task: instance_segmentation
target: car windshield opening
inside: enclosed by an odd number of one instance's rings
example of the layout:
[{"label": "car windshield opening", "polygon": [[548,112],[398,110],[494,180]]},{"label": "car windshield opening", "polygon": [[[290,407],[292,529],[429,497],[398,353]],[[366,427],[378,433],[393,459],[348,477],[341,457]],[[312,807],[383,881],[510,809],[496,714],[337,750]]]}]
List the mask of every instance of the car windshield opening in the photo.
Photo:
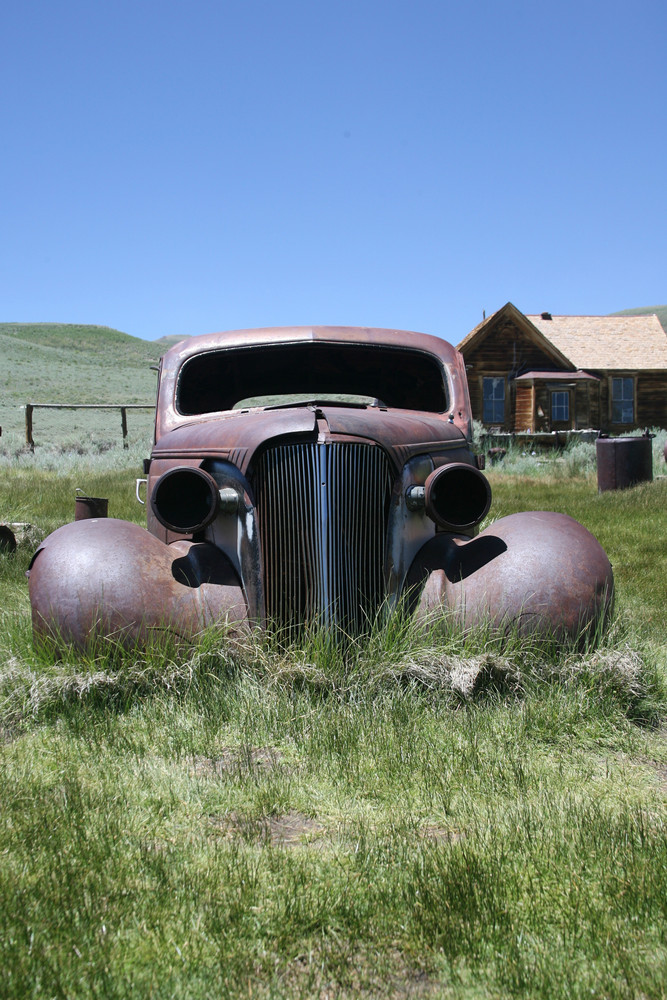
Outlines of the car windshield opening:
[{"label": "car windshield opening", "polygon": [[438,358],[428,353],[407,348],[350,344],[300,343],[211,351],[188,359],[181,368],[177,393],[177,409],[183,415],[193,415],[233,409],[240,402],[269,397],[301,396],[319,400],[349,395],[380,401],[380,405],[391,407],[442,413],[448,408],[445,377]]}]

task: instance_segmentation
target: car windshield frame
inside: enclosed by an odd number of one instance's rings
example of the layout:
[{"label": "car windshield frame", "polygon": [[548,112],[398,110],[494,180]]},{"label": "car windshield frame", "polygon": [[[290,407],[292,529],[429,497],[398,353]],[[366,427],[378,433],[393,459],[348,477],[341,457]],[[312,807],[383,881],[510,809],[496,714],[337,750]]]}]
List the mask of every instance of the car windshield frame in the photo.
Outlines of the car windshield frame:
[{"label": "car windshield frame", "polygon": [[180,369],[177,380],[175,402],[177,412],[185,417],[232,410],[242,400],[279,395],[301,396],[320,400],[339,395],[367,396],[386,407],[445,414],[450,403],[446,373],[441,359],[429,352],[409,346],[325,341],[309,341],[266,345],[223,348],[206,351],[186,359]]}]

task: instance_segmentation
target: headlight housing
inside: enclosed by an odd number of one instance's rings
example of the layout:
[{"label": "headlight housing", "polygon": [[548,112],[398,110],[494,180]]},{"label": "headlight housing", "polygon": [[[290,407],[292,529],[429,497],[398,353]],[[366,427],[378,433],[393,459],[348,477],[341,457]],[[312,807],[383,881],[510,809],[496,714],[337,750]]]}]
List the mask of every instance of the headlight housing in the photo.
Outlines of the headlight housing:
[{"label": "headlight housing", "polygon": [[210,474],[199,468],[183,467],[176,467],[165,472],[156,483],[150,499],[151,508],[159,522],[168,529],[178,533],[188,534],[200,531],[214,520],[218,513],[220,505],[220,499],[218,485]]},{"label": "headlight housing", "polygon": [[488,512],[491,502],[491,488],[485,476],[475,467],[462,463],[453,463],[441,467],[433,471],[426,480],[424,488],[424,498],[426,514],[440,527],[452,531],[464,531],[472,529],[481,522]]}]

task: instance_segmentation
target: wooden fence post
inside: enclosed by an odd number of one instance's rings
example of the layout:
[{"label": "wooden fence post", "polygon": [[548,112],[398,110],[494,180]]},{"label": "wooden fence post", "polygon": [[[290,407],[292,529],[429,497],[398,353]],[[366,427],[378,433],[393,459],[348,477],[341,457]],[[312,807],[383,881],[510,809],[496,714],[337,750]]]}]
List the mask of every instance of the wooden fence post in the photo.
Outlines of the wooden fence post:
[{"label": "wooden fence post", "polygon": [[121,406],[121,425],[122,429],[123,445],[124,449],[128,449],[127,436],[127,423],[126,408]]},{"label": "wooden fence post", "polygon": [[32,435],[32,428],[33,406],[32,404],[28,403],[25,408],[25,418],[26,442],[34,452],[34,441]]}]

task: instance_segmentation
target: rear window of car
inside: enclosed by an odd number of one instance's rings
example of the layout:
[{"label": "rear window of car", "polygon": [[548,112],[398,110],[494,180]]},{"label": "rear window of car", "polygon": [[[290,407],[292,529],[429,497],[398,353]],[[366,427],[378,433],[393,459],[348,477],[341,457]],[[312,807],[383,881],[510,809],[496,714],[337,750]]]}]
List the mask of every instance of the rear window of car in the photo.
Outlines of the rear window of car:
[{"label": "rear window of car", "polygon": [[442,413],[448,408],[445,376],[440,361],[432,354],[407,348],[352,344],[333,344],[308,342],[210,351],[188,359],[183,365],[178,378],[176,406],[181,415],[193,415],[233,409],[239,402],[260,397],[293,396],[320,400],[348,395],[367,398],[390,407]]}]

